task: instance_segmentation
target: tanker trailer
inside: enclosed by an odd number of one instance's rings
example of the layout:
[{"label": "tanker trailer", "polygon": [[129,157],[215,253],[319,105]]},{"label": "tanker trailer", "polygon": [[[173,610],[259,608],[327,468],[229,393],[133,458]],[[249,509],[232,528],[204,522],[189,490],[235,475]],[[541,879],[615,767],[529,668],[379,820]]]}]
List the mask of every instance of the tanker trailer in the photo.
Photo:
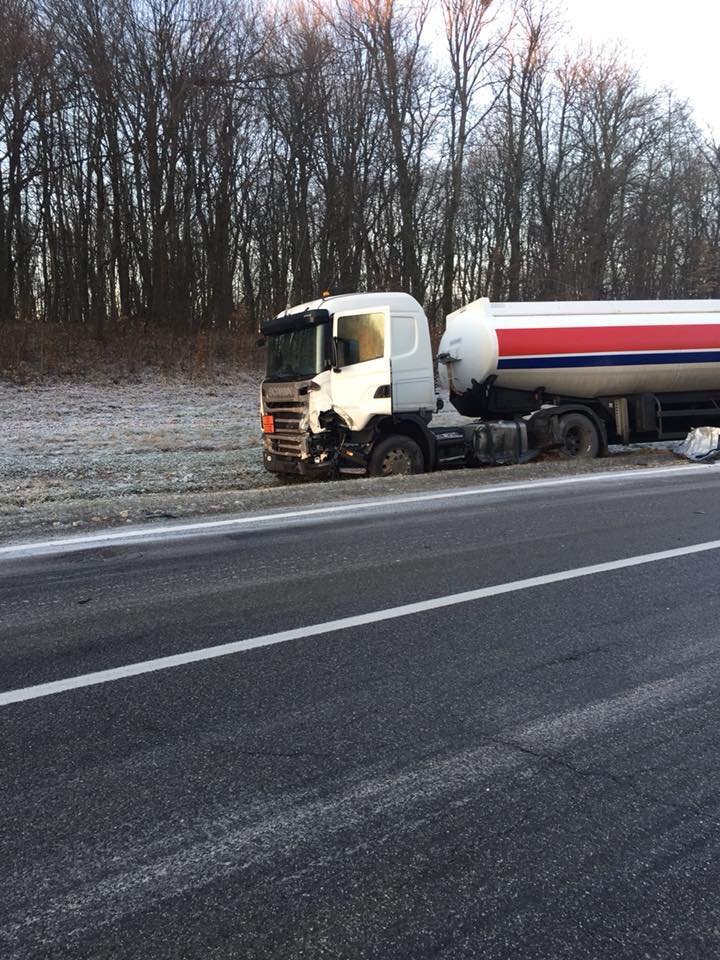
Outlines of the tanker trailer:
[{"label": "tanker trailer", "polygon": [[693,426],[720,426],[720,300],[521,303],[494,303],[480,298],[448,316],[438,355],[440,378],[448,388],[452,404],[462,415],[488,420],[524,419],[528,429],[530,446],[540,449],[555,444],[568,455],[595,456],[610,444],[683,438]]}]

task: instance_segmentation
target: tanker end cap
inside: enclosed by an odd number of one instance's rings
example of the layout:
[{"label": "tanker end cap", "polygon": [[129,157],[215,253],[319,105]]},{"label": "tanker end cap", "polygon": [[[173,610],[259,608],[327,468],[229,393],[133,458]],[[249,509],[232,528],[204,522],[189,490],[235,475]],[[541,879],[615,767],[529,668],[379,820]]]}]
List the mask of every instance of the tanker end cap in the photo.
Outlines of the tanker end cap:
[{"label": "tanker end cap", "polygon": [[484,312],[489,310],[491,305],[490,299],[486,297],[481,297],[460,307],[446,316],[446,323],[462,316],[469,311],[478,312],[476,311]]}]

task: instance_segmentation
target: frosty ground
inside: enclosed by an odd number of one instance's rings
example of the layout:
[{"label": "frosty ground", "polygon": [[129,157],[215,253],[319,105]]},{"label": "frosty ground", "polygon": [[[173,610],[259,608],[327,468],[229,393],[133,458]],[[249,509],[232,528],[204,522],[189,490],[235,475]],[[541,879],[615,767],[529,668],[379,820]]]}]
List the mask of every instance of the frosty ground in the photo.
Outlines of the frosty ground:
[{"label": "frosty ground", "polygon": [[[0,382],[0,540],[46,528],[96,526],[173,516],[182,516],[345,498],[398,490],[495,482],[561,474],[660,465],[675,462],[670,447],[616,449],[609,458],[577,464],[552,458],[522,466],[442,473],[423,477],[283,485],[262,465],[259,407],[260,373],[230,371],[207,382],[148,375],[133,382],[87,382],[60,380],[18,384]],[[445,424],[464,420],[449,408],[433,422]]]},{"label": "frosty ground", "polygon": [[259,377],[248,374],[209,383],[148,378],[136,383],[112,383],[46,382],[23,385],[0,384],[2,432],[0,439],[0,506],[28,506],[41,502],[120,497],[139,494],[252,487],[268,481],[259,454]]}]

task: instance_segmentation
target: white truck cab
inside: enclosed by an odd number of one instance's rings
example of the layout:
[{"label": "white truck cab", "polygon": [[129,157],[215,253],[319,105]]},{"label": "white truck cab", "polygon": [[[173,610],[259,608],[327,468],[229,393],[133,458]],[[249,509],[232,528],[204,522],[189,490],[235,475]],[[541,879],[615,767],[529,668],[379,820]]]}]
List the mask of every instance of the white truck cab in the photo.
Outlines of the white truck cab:
[{"label": "white truck cab", "polygon": [[421,305],[408,294],[391,292],[332,296],[290,308],[261,326],[267,343],[267,371],[262,387],[262,415],[265,466],[273,472],[308,474],[332,470],[343,473],[378,473],[417,472],[430,468],[435,454],[433,437],[426,428],[436,408],[433,364],[428,322]]}]

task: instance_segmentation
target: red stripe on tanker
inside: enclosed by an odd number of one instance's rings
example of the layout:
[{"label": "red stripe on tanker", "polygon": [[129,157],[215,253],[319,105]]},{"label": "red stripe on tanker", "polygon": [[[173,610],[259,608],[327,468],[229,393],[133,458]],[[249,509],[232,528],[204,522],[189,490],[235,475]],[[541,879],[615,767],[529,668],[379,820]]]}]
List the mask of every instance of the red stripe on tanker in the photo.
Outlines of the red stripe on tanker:
[{"label": "red stripe on tanker", "polygon": [[500,357],[564,355],[572,354],[720,349],[720,324],[694,324],[634,325],[586,327],[550,327],[515,329],[497,329]]}]

